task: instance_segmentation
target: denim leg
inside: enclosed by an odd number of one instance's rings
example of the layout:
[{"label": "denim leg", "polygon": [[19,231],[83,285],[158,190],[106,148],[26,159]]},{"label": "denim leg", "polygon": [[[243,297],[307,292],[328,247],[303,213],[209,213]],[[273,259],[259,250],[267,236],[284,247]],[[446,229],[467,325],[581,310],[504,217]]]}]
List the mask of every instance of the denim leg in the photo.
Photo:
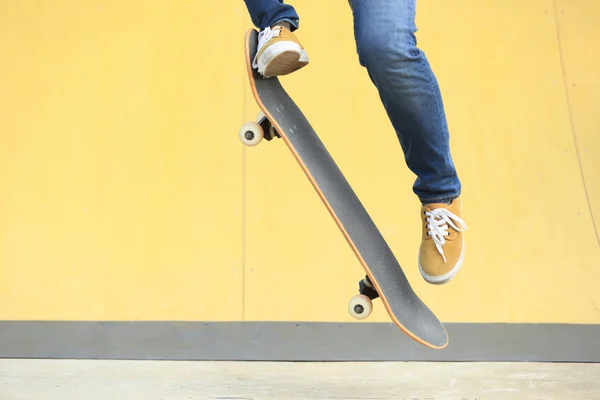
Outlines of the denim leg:
[{"label": "denim leg", "polygon": [[360,64],[365,67],[371,80],[377,88],[379,95],[399,140],[407,166],[417,177],[412,189],[423,204],[436,202],[448,202],[460,195],[461,185],[449,150],[449,133],[442,100],[437,81],[424,53],[417,47],[415,33],[416,0],[349,0],[353,13],[355,38]]},{"label": "denim leg", "polygon": [[268,26],[271,26],[275,23],[281,21],[286,21],[290,23],[292,32],[299,27],[299,17],[292,5],[283,4],[283,0],[244,0],[253,24],[261,31]]}]

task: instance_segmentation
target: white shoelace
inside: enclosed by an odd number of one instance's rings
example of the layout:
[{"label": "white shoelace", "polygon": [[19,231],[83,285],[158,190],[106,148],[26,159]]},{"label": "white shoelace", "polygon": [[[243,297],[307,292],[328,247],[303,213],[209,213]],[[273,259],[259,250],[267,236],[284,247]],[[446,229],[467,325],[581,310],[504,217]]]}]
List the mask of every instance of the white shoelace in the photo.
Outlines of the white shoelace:
[{"label": "white shoelace", "polygon": [[[463,231],[467,229],[465,222],[460,218],[446,209],[440,208],[430,211],[425,212],[427,217],[426,221],[428,222],[427,229],[428,236],[431,236],[435,243],[438,251],[442,256],[446,263],[446,259],[441,247],[446,243],[445,237],[449,235],[448,229],[450,224],[456,231]],[[456,225],[460,225],[460,227]]]},{"label": "white shoelace", "polygon": [[277,26],[273,29],[271,27],[267,27],[259,33],[258,38],[257,52],[254,58],[252,65],[254,69],[258,68],[257,57],[260,50],[263,45],[275,36],[279,36],[281,32],[281,28]]}]

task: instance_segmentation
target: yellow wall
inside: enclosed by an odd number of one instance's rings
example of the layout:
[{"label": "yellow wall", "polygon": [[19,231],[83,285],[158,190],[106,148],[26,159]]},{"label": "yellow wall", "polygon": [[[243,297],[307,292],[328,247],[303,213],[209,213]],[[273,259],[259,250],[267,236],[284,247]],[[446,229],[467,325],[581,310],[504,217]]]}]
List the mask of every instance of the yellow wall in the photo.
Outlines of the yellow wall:
[{"label": "yellow wall", "polygon": [[[14,1],[0,4],[0,319],[69,320],[272,320],[352,321],[345,309],[364,272],[282,140],[244,149],[237,137],[238,127],[258,113],[246,82],[243,54],[243,34],[251,25],[243,2],[173,1]],[[486,321],[600,323],[600,245],[592,215],[600,225],[600,80],[597,73],[600,62],[600,4],[582,0],[534,0],[423,2],[418,4],[419,45],[425,50],[441,84],[451,130],[453,154],[464,186],[464,217],[469,225],[467,262],[457,279],[445,287],[427,286],[415,268],[420,228],[417,200],[410,189],[415,177],[406,169],[396,137],[365,70],[358,65],[352,29],[352,17],[347,2],[294,1],[303,21],[299,35],[312,60],[311,66],[282,80],[315,127],[391,245],[417,291],[444,321],[482,322]],[[388,321],[378,301],[370,321]],[[336,43],[324,45],[324,37]]]}]

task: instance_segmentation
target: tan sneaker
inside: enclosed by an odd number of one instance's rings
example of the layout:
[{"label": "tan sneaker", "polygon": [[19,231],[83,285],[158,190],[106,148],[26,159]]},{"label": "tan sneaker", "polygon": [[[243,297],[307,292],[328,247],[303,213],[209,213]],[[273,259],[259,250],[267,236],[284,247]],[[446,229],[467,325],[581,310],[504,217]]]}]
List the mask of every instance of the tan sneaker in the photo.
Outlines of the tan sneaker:
[{"label": "tan sneaker", "polygon": [[418,259],[419,269],[424,279],[430,284],[445,284],[454,277],[462,265],[465,251],[463,232],[467,227],[464,221],[460,218],[462,210],[462,201],[458,197],[450,204],[429,204],[421,207],[422,229],[422,240]]},{"label": "tan sneaker", "polygon": [[295,71],[307,65],[309,61],[307,53],[295,35],[288,28],[278,25],[272,27],[268,27],[259,33],[258,42],[257,53],[253,61],[253,68],[257,69],[259,73],[268,78],[273,76],[286,75]]}]

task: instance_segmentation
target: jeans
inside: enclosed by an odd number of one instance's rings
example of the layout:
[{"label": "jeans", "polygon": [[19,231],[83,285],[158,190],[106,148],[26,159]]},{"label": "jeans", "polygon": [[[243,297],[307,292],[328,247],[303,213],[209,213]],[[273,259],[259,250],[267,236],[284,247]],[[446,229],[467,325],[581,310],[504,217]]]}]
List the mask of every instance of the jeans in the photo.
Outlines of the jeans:
[{"label": "jeans", "polygon": [[[412,189],[422,204],[439,203],[448,203],[460,195],[461,186],[450,151],[448,127],[441,95],[437,80],[424,53],[417,46],[415,34],[417,30],[415,23],[416,0],[349,0],[354,20],[354,36],[360,65],[366,68],[369,77],[375,86],[402,148],[406,165],[417,177]],[[282,20],[290,22],[293,31],[299,27],[299,17],[292,6],[284,4],[282,0],[244,0],[254,25],[260,30]]]}]

